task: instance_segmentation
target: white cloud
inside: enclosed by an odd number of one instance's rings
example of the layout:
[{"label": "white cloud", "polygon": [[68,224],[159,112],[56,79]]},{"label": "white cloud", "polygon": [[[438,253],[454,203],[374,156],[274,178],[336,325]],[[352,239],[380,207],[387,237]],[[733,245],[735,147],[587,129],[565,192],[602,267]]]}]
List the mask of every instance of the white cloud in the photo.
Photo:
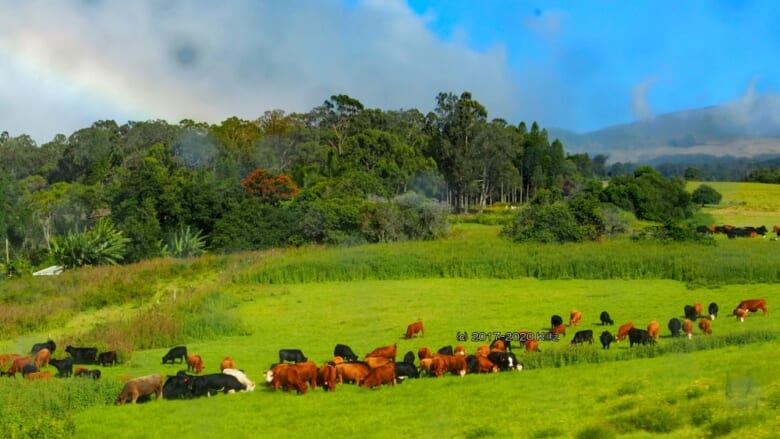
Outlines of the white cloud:
[{"label": "white cloud", "polygon": [[638,120],[643,120],[653,118],[654,113],[647,99],[647,94],[651,86],[657,82],[659,78],[652,76],[644,79],[632,89],[632,109],[634,117]]}]

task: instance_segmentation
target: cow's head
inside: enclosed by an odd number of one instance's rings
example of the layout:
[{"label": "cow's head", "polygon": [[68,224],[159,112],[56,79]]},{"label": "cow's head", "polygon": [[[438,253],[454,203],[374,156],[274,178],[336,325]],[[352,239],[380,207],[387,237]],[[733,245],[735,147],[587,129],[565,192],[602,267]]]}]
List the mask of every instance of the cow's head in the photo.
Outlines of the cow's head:
[{"label": "cow's head", "polygon": [[273,371],[269,371],[271,370],[264,372],[264,374],[263,374],[267,383],[271,383],[273,381],[274,375]]}]

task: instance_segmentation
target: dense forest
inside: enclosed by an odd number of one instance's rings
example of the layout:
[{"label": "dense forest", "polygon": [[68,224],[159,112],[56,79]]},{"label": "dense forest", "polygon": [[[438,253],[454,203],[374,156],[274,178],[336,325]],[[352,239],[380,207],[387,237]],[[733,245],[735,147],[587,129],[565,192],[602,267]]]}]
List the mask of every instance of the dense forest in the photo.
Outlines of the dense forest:
[{"label": "dense forest", "polygon": [[589,240],[619,228],[604,203],[654,221],[690,216],[690,197],[680,179],[666,179],[650,167],[631,167],[604,190],[602,181],[611,173],[606,165],[607,157],[565,153],[563,145],[535,122],[511,124],[503,119],[489,119],[487,109],[469,94],[439,93],[434,112],[368,109],[358,100],[345,95],[333,96],[309,112],[288,114],[281,110],[268,111],[254,121],[231,117],[215,125],[185,119],[174,125],[160,119],[119,125],[108,119],[38,146],[27,134],[12,138],[5,131],[0,138],[0,237],[5,243],[4,269],[7,274],[31,273],[32,268],[57,263],[67,266],[128,262],[165,255],[186,256],[208,251],[225,252],[309,244],[350,244],[436,238],[446,233],[448,213],[480,213],[488,206],[499,203],[537,206],[522,215],[505,231],[514,240],[533,235],[546,215],[574,233],[554,231],[537,236],[541,240]]}]

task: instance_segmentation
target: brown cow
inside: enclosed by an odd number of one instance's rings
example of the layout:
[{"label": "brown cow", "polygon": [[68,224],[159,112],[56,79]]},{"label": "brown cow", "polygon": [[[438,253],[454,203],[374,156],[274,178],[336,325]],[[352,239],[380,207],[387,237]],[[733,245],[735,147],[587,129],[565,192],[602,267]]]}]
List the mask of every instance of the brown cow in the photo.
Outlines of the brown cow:
[{"label": "brown cow", "polygon": [[343,357],[339,356],[335,356],[327,363],[334,366],[344,363],[344,361]]},{"label": "brown cow", "polygon": [[40,368],[48,365],[51,358],[51,354],[48,348],[41,348],[35,355],[35,363],[36,367]]},{"label": "brown cow", "polygon": [[526,352],[539,351],[538,341],[533,339],[529,339],[524,342]]},{"label": "brown cow", "polygon": [[116,400],[116,405],[121,405],[130,400],[134,405],[138,399],[138,398],[156,393],[156,399],[162,399],[163,395],[162,391],[163,387],[163,380],[161,374],[152,374],[132,379],[126,382],[120,394]]},{"label": "brown cow", "polygon": [[445,372],[449,370],[449,355],[436,354],[432,359],[430,371],[434,376],[439,377],[443,376]]},{"label": "brown cow", "polygon": [[288,390],[292,387],[298,387],[296,382],[285,379],[287,369],[293,368],[296,372],[294,377],[304,383],[308,382],[309,386],[314,390],[316,390],[318,370],[315,363],[311,361],[291,364],[285,363],[278,364],[271,369],[270,376],[266,374],[266,379],[274,389],[278,389],[280,386],[284,386],[286,381],[290,382],[284,389]]},{"label": "brown cow", "polygon": [[366,357],[380,357],[387,358],[395,362],[397,350],[397,343],[392,345],[380,347],[373,350],[373,351],[366,355]]},{"label": "brown cow", "polygon": [[366,356],[365,361],[368,365],[370,369],[381,367],[390,362],[391,362],[391,360],[387,358],[381,357],[367,357]]},{"label": "brown cow", "polygon": [[30,380],[49,380],[52,376],[50,371],[40,371],[38,372],[32,372],[28,373],[25,377],[25,379]]},{"label": "brown cow", "polygon": [[21,356],[14,359],[10,367],[7,372],[8,374],[12,375],[18,372],[21,372],[25,365],[33,364],[33,358],[30,356]]},{"label": "brown cow", "polygon": [[459,355],[453,355],[449,360],[449,365],[448,370],[454,375],[464,376],[467,372],[468,368],[465,356]]},{"label": "brown cow", "polygon": [[[197,354],[189,354],[187,357],[188,371],[193,371],[200,375],[204,367],[202,357]],[[223,367],[221,368],[224,372],[224,369],[235,369],[233,368],[227,368]]]},{"label": "brown cow", "polygon": [[749,314],[748,310],[744,308],[736,308],[733,313],[740,322],[744,322],[745,318],[747,318]]},{"label": "brown cow", "polygon": [[478,373],[487,373],[492,372],[494,373],[499,371],[498,365],[496,365],[485,356],[481,356],[477,355],[478,365]]},{"label": "brown cow", "polygon": [[8,363],[12,363],[15,359],[20,357],[20,355],[19,354],[11,353],[8,353],[0,355],[0,369],[3,369]]},{"label": "brown cow", "polygon": [[363,387],[373,388],[377,387],[381,388],[381,384],[389,384],[394,386],[396,384],[395,363],[388,363],[380,367],[371,370],[365,378],[358,386]]},{"label": "brown cow", "polygon": [[418,348],[418,358],[421,360],[432,357],[432,354],[429,348],[425,346]]},{"label": "brown cow", "polygon": [[476,355],[479,356],[487,357],[490,353],[490,349],[488,345],[487,344],[483,344],[478,347]]},{"label": "brown cow", "polygon": [[305,394],[307,391],[306,381],[299,376],[299,370],[291,365],[283,363],[273,367],[270,371],[266,371],[264,374],[266,381],[272,388],[276,389],[283,388],[286,392],[294,388],[298,394]]},{"label": "brown cow", "polygon": [[430,375],[433,362],[432,356],[428,358],[425,358],[421,360],[420,361],[420,373],[424,372],[429,375]]},{"label": "brown cow", "polygon": [[408,325],[405,335],[406,339],[412,338],[415,334],[419,334],[420,336],[424,336],[423,325],[422,321],[418,321]]},{"label": "brown cow", "polygon": [[690,339],[692,338],[693,330],[693,323],[690,319],[685,319],[682,325],[684,334]]},{"label": "brown cow", "polygon": [[631,322],[627,322],[619,327],[617,334],[615,338],[616,342],[620,342],[623,339],[628,336],[628,334],[629,330],[633,328],[634,324]]},{"label": "brown cow", "polygon": [[582,316],[581,312],[575,309],[571,311],[570,316],[570,321],[569,326],[576,326],[580,321]]},{"label": "brown cow", "polygon": [[740,308],[745,309],[751,312],[756,312],[760,310],[762,311],[764,316],[768,315],[767,314],[767,303],[766,299],[752,299],[748,300],[744,300],[739,304],[735,310]]},{"label": "brown cow", "polygon": [[220,370],[229,369],[237,369],[237,368],[233,362],[231,356],[226,356],[222,361],[220,366]]},{"label": "brown cow", "polygon": [[710,322],[709,320],[705,318],[706,319],[700,319],[698,325],[702,332],[707,335],[712,334],[712,331],[710,327]]},{"label": "brown cow", "polygon": [[551,333],[557,335],[561,335],[565,336],[566,334],[566,326],[562,324],[556,326],[552,328]]},{"label": "brown cow", "polygon": [[345,381],[353,381],[358,385],[367,376],[370,371],[369,365],[364,362],[351,362],[336,365],[337,379],[337,383],[342,383]]},{"label": "brown cow", "polygon": [[460,345],[459,345],[455,347],[454,351],[454,355],[459,355],[464,356],[466,355],[465,348],[464,346]]},{"label": "brown cow", "polygon": [[702,304],[698,302],[697,302],[693,305],[696,312],[696,315],[697,319],[700,315],[701,317],[702,309]]},{"label": "brown cow", "polygon": [[317,383],[326,391],[335,391],[336,382],[337,376],[336,367],[328,364],[325,364],[319,368],[318,372],[318,376]]},{"label": "brown cow", "polygon": [[654,339],[657,341],[660,335],[660,323],[654,320],[649,323],[647,329],[648,334]]},{"label": "brown cow", "polygon": [[492,342],[490,346],[490,351],[493,352],[506,352],[506,348],[505,343],[502,339],[497,339]]}]

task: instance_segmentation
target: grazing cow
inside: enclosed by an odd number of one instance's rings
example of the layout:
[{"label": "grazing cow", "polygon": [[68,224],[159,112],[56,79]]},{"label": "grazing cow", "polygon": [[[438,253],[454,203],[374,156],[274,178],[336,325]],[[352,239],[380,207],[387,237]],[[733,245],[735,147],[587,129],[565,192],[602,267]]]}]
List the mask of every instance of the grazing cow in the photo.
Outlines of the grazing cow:
[{"label": "grazing cow", "polygon": [[581,344],[587,341],[591,345],[593,342],[593,330],[582,330],[576,332],[571,342],[572,345],[577,344]]},{"label": "grazing cow", "polygon": [[461,345],[457,345],[454,350],[454,355],[459,355],[466,356],[465,347]]},{"label": "grazing cow", "polygon": [[106,351],[108,352],[103,352],[98,355],[97,361],[100,365],[104,367],[109,366],[113,366],[117,364],[117,355],[116,351]]},{"label": "grazing cow", "polygon": [[717,303],[713,302],[709,304],[708,308],[708,312],[711,320],[715,320],[717,316],[719,309]]},{"label": "grazing cow", "polygon": [[552,315],[551,318],[551,328],[554,328],[563,324],[563,320],[561,316],[557,315]]},{"label": "grazing cow", "polygon": [[672,318],[668,323],[668,329],[670,330],[672,337],[678,337],[681,335],[682,323],[679,319],[675,318]]},{"label": "grazing cow", "polygon": [[414,335],[419,334],[419,336],[424,336],[423,325],[422,321],[418,321],[408,325],[405,335],[405,338],[408,339],[412,338]]},{"label": "grazing cow", "polygon": [[51,372],[47,371],[39,371],[37,372],[31,372],[25,375],[25,379],[30,380],[48,380],[52,377]]},{"label": "grazing cow", "polygon": [[[306,381],[300,378],[298,369],[292,365],[291,365],[285,363],[274,366],[271,370],[264,373],[266,381],[272,388],[277,389],[282,388],[287,391],[295,388],[298,394],[305,394],[307,391]],[[355,364],[353,363],[344,363],[347,364]]]},{"label": "grazing cow", "polygon": [[428,347],[423,346],[418,349],[418,356],[419,360],[421,360],[432,357],[432,353]]},{"label": "grazing cow", "polygon": [[163,395],[163,382],[161,374],[152,374],[133,379],[126,382],[120,394],[114,404],[121,405],[130,400],[134,405],[139,398],[155,393],[157,399],[162,399]]},{"label": "grazing cow", "polygon": [[35,366],[36,365],[31,363],[29,364],[25,364],[22,368],[22,375],[25,376],[30,373],[32,373],[39,372],[39,368]]},{"label": "grazing cow", "polygon": [[454,355],[454,351],[452,346],[450,345],[440,348],[437,352],[438,354],[447,355]]},{"label": "grazing cow", "polygon": [[697,319],[700,315],[701,316],[703,309],[702,304],[698,302],[697,302],[693,305],[696,312]]},{"label": "grazing cow", "polygon": [[748,310],[744,308],[736,308],[733,312],[736,317],[736,318],[740,320],[740,322],[744,322],[745,318],[747,318],[749,314]]},{"label": "grazing cow", "polygon": [[226,369],[237,369],[237,368],[234,363],[231,356],[225,356],[220,365],[220,370],[223,371]]},{"label": "grazing cow", "polygon": [[55,342],[53,340],[49,339],[46,342],[34,344],[31,350],[30,354],[34,356],[38,351],[45,348],[49,350],[51,355],[55,352],[56,346]]},{"label": "grazing cow", "polygon": [[391,359],[383,357],[366,357],[364,361],[370,366],[368,367],[372,369],[383,366],[388,363],[393,361]]},{"label": "grazing cow", "polygon": [[335,391],[337,375],[336,368],[337,367],[327,364],[321,366],[318,370],[317,377],[317,384],[321,386],[325,391]]},{"label": "grazing cow", "polygon": [[73,358],[66,358],[61,360],[54,359],[50,360],[49,364],[55,367],[58,371],[58,377],[67,377],[72,376],[73,370]]},{"label": "grazing cow", "polygon": [[602,311],[600,315],[601,326],[602,325],[614,325],[614,322],[607,311]]},{"label": "grazing cow", "polygon": [[425,358],[421,360],[420,361],[420,368],[419,368],[421,375],[424,371],[427,375],[431,375],[431,368],[433,363],[433,359],[434,358],[430,357],[429,358]]},{"label": "grazing cow", "polygon": [[217,373],[193,377],[193,381],[192,388],[194,396],[210,396],[219,392],[230,393],[246,390],[246,386],[243,384],[234,376],[222,373]]},{"label": "grazing cow", "polygon": [[752,299],[748,300],[743,300],[737,307],[737,309],[741,308],[747,310],[751,312],[756,312],[760,310],[762,311],[764,316],[768,315],[767,314],[767,303],[766,299]]},{"label": "grazing cow", "polygon": [[563,335],[564,337],[566,334],[566,326],[562,324],[561,324],[552,328],[552,329],[551,333],[557,336]]},{"label": "grazing cow", "polygon": [[1,369],[5,368],[8,363],[13,361],[15,359],[20,357],[20,355],[11,353],[8,353],[0,355],[0,369]]},{"label": "grazing cow", "polygon": [[380,347],[373,350],[373,351],[366,355],[366,357],[380,357],[387,358],[395,362],[397,351],[397,343],[392,345]]},{"label": "grazing cow", "polygon": [[223,374],[230,375],[234,376],[239,382],[245,386],[245,391],[254,391],[256,387],[255,383],[249,379],[245,373],[241,370],[233,368],[227,368],[221,371]]},{"label": "grazing cow", "polygon": [[13,375],[18,372],[22,372],[24,365],[33,364],[34,359],[30,356],[21,356],[15,358],[12,362],[10,367],[7,372],[9,375]]},{"label": "grazing cow", "polygon": [[342,357],[346,361],[350,362],[357,361],[358,357],[352,350],[348,345],[341,344],[337,344],[334,348],[334,357]]},{"label": "grazing cow", "polygon": [[684,308],[684,315],[686,319],[693,321],[697,319],[698,318],[698,314],[695,307],[691,305],[685,305]]},{"label": "grazing cow", "polygon": [[400,380],[408,378],[419,378],[419,373],[416,367],[412,364],[404,362],[396,362],[395,365],[396,377]]},{"label": "grazing cow", "polygon": [[304,355],[300,349],[279,349],[279,362],[282,363],[288,361],[296,363],[302,363],[307,361],[307,359]]},{"label": "grazing cow", "polygon": [[68,345],[64,350],[73,358],[74,364],[95,364],[96,362],[98,352],[97,348],[91,347],[81,348]]},{"label": "grazing cow", "polygon": [[91,370],[81,367],[77,367],[73,375],[75,377],[98,379],[101,377],[101,371],[97,369]]},{"label": "grazing cow", "polygon": [[655,340],[657,340],[660,336],[660,323],[654,320],[648,324],[647,331],[650,336]]},{"label": "grazing cow", "polygon": [[685,319],[682,323],[683,333],[690,339],[692,338],[693,330],[693,323],[690,319]]},{"label": "grazing cow", "polygon": [[495,373],[499,371],[499,367],[491,361],[485,356],[469,355],[466,359],[468,371],[471,373]]},{"label": "grazing cow", "polygon": [[582,316],[581,312],[575,309],[571,311],[570,315],[570,319],[569,326],[576,326],[580,321]]},{"label": "grazing cow", "polygon": [[616,342],[620,342],[622,340],[627,337],[629,332],[634,326],[632,322],[627,322],[619,327],[618,331],[616,335],[615,340]]},{"label": "grazing cow", "polygon": [[488,345],[487,344],[483,344],[478,347],[476,356],[480,356],[487,357],[488,355],[491,351]]},{"label": "grazing cow", "polygon": [[409,351],[404,355],[403,362],[411,365],[415,365],[414,364],[415,357],[413,352],[411,351]]},{"label": "grazing cow", "polygon": [[706,319],[700,319],[698,325],[700,329],[701,329],[703,333],[708,335],[712,334],[712,331],[710,327],[710,321]]},{"label": "grazing cow", "polygon": [[362,380],[367,376],[370,370],[369,366],[364,362],[357,361],[357,362],[346,363],[340,364],[336,366],[337,378],[338,383],[342,383],[346,381],[350,382],[354,382],[359,385]]},{"label": "grazing cow", "polygon": [[40,350],[35,354],[35,363],[36,367],[40,368],[48,365],[50,360],[51,360],[51,356],[50,352],[48,348],[44,348]]},{"label": "grazing cow", "polygon": [[610,345],[613,340],[613,335],[608,331],[603,331],[600,336],[600,339],[602,346],[603,349],[609,349]]},{"label": "grazing cow", "polygon": [[449,360],[452,355],[442,354],[437,354],[433,356],[432,361],[430,367],[430,373],[434,376],[439,377],[443,376],[445,372],[449,370]]},{"label": "grazing cow", "polygon": [[187,371],[193,371],[200,375],[204,367],[202,357],[197,354],[189,354],[187,357],[187,362],[188,366]]},{"label": "grazing cow", "polygon": [[534,339],[529,339],[524,342],[526,352],[531,352],[535,351],[539,352],[539,348],[538,341]]},{"label": "grazing cow", "polygon": [[630,342],[630,347],[633,347],[634,344],[640,344],[644,345],[649,343],[650,344],[654,344],[655,340],[651,337],[648,331],[637,328],[632,328],[628,331],[628,335]]},{"label": "grazing cow", "polygon": [[359,385],[360,387],[375,388],[381,388],[381,385],[386,384],[395,385],[397,381],[394,363],[388,363],[380,367],[371,370],[365,378]]},{"label": "grazing cow", "polygon": [[186,346],[178,346],[170,349],[167,354],[162,357],[162,364],[165,364],[169,362],[174,363],[178,359],[180,363],[186,362],[187,354],[187,350]]}]

